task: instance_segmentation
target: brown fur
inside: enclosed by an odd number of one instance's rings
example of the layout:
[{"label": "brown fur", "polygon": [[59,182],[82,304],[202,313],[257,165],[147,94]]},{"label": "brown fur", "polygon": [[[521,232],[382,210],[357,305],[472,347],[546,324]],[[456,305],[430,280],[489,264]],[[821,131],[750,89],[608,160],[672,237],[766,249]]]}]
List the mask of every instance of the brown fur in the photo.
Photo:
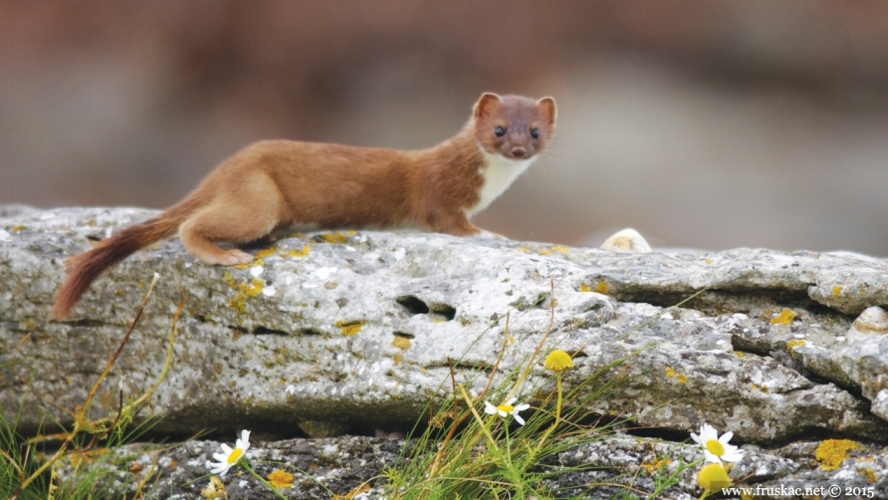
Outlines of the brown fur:
[{"label": "brown fur", "polygon": [[[251,262],[252,256],[238,249],[223,250],[216,242],[240,243],[260,239],[279,226],[298,225],[325,228],[354,228],[411,226],[460,236],[477,234],[481,231],[469,222],[466,211],[479,203],[479,193],[485,181],[480,172],[488,166],[485,154],[496,154],[511,160],[529,160],[545,148],[554,131],[555,103],[550,97],[534,101],[525,97],[484,94],[475,105],[472,118],[456,136],[428,150],[404,151],[280,140],[256,142],[221,163],[184,200],[153,219],[121,230],[92,249],[75,256],[69,261],[67,279],[59,290],[52,315],[63,319],[89,286],[102,272],[149,244],[178,232],[187,251],[205,263],[229,265]],[[494,133],[498,126],[505,132],[500,138]],[[539,138],[530,137],[533,129],[539,130]]]}]

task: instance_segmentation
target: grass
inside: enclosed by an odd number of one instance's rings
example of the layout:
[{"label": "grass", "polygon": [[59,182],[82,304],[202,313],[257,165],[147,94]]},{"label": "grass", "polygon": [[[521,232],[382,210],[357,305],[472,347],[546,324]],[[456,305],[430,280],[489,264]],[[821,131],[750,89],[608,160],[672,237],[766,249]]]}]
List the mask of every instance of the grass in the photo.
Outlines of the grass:
[{"label": "grass", "polygon": [[[7,421],[5,411],[0,407],[0,497],[12,500],[27,499],[103,499],[112,496],[101,477],[118,472],[114,464],[121,463],[127,458],[111,452],[136,439],[151,426],[150,420],[139,425],[132,425],[135,415],[164,380],[171,363],[177,323],[183,304],[182,298],[171,325],[166,363],[160,377],[150,389],[136,398],[126,399],[120,391],[118,412],[96,420],[89,417],[91,404],[102,383],[107,377],[136,325],[159,278],[156,274],[140,307],[128,330],[91,389],[85,401],[72,414],[73,422],[68,429],[54,421],[53,426],[65,430],[47,435],[41,433],[27,440],[16,431],[22,407],[12,422]],[[135,471],[135,498],[139,497],[147,479],[151,476],[150,471],[143,475]],[[57,471],[63,463],[71,468],[67,479],[63,480]]]},{"label": "grass", "polygon": [[[633,488],[631,476],[622,482],[582,484],[559,492],[557,479],[596,468],[590,463],[574,467],[559,466],[556,458],[558,454],[602,439],[612,433],[619,419],[604,425],[587,410],[606,397],[626,375],[620,367],[639,351],[612,362],[573,386],[566,396],[562,394],[561,374],[572,367],[572,362],[563,351],[553,350],[542,365],[556,379],[555,390],[542,394],[543,386],[552,386],[545,380],[534,386],[523,386],[529,374],[537,364],[540,353],[552,331],[555,304],[553,299],[549,326],[534,352],[505,377],[507,384],[491,389],[493,378],[507,350],[509,336],[507,315],[503,344],[483,392],[473,398],[451,375],[451,395],[449,403],[438,409],[427,428],[417,436],[412,451],[395,466],[385,470],[388,498],[404,500],[471,499],[523,499],[586,498],[598,488],[607,487],[620,491],[612,498],[653,498],[678,483],[683,472],[694,464],[681,464],[670,473],[663,466],[651,470],[655,486],[654,491],[643,491]],[[483,415],[477,410],[485,400],[494,405],[502,401],[508,401],[517,394],[543,400],[522,425],[509,415]],[[659,315],[627,332],[624,336],[657,319]]]}]

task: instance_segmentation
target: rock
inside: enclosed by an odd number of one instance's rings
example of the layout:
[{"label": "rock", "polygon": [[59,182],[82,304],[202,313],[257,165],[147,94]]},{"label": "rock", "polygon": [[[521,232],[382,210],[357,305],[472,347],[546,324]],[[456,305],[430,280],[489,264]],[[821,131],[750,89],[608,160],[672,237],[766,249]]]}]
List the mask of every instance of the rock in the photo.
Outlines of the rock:
[{"label": "rock", "polygon": [[[294,475],[292,487],[280,489],[288,499],[330,499],[330,492],[344,495],[366,482],[376,483],[384,468],[394,466],[402,455],[404,441],[358,436],[334,438],[302,439],[283,440],[272,443],[254,443],[247,453],[252,469],[265,478],[276,469],[287,471]],[[125,446],[114,452],[121,463],[111,468],[116,471],[103,478],[104,493],[110,498],[118,498],[111,492],[134,494],[136,487],[133,474],[127,470],[137,463],[143,474],[152,469],[152,479],[144,489],[149,498],[189,499],[202,500],[201,491],[209,482],[207,461],[214,461],[212,455],[221,451],[221,443],[216,441],[193,440],[175,447],[139,444]],[[273,500],[277,498],[271,491],[240,468],[236,466],[221,478],[229,499]],[[66,480],[75,471],[66,463],[60,469],[61,477]],[[379,498],[380,489],[376,489],[374,498]]]},{"label": "rock", "polygon": [[[3,384],[0,401],[8,410],[27,394],[21,425],[34,429],[42,419],[39,400],[53,400],[70,409],[79,404],[136,311],[154,271],[163,278],[95,406],[96,413],[113,409],[117,388],[134,395],[152,385],[165,362],[165,342],[181,291],[185,303],[171,371],[151,402],[151,412],[164,418],[160,430],[187,433],[209,426],[230,430],[248,423],[339,422],[360,430],[408,426],[421,415],[426,404],[447,396],[440,386],[449,380],[448,358],[455,364],[458,380],[479,393],[502,345],[507,312],[511,339],[495,378],[519,368],[550,325],[550,286],[555,299],[553,330],[544,350],[556,347],[575,353],[578,368],[567,374],[566,382],[575,384],[621,358],[630,358],[614,375],[622,381],[595,409],[605,414],[629,416],[638,424],[686,432],[704,421],[732,430],[740,441],[766,444],[790,440],[816,429],[868,440],[886,437],[886,421],[867,411],[870,403],[885,385],[884,334],[853,334],[850,314],[882,302],[888,293],[888,264],[883,260],[845,254],[784,253],[761,250],[736,250],[707,255],[629,254],[528,243],[465,239],[425,233],[312,233],[284,239],[271,249],[259,249],[254,263],[241,269],[207,266],[190,257],[175,238],[135,255],[93,285],[66,322],[49,321],[47,314],[62,274],[64,258],[84,249],[116,227],[149,217],[155,212],[132,209],[16,210],[0,224],[10,235],[0,248],[0,298]],[[528,380],[528,390],[552,384],[551,378],[539,366]],[[709,290],[681,308],[665,309],[705,287]],[[43,408],[63,423],[69,417],[55,408]]]},{"label": "rock", "polygon": [[[33,434],[48,417],[70,424],[69,410],[81,404],[133,319],[155,271],[162,276],[136,328],[93,403],[93,416],[115,413],[120,396],[133,397],[153,386],[164,366],[169,332],[180,296],[184,302],[169,373],[139,417],[159,416],[156,433],[190,433],[209,427],[228,432],[243,428],[270,432],[269,439],[299,435],[299,422],[370,434],[376,429],[401,432],[451,396],[451,375],[472,394],[481,394],[504,346],[493,386],[520,370],[552,326],[541,353],[557,347],[573,354],[575,368],[565,373],[565,388],[582,387],[577,397],[591,413],[623,419],[666,436],[686,435],[704,422],[735,433],[735,441],[769,448],[795,440],[836,436],[883,444],[888,440],[888,348],[880,306],[888,305],[888,261],[845,252],[823,253],[740,249],[709,254],[627,253],[535,243],[464,238],[425,233],[323,232],[290,235],[271,248],[252,248],[257,260],[239,269],[208,266],[189,256],[175,238],[134,255],[95,283],[64,322],[47,318],[63,273],[64,259],[108,236],[113,229],[151,217],[155,211],[114,208],[39,210],[21,206],[0,209],[0,383],[0,404],[9,419],[21,405],[20,432]],[[554,379],[541,365],[539,358],[518,396],[538,406],[554,388]]]},{"label": "rock", "polygon": [[[553,478],[544,481],[542,487],[566,496],[586,494],[599,498],[621,497],[628,491],[644,496],[651,494],[671,476],[677,478],[676,484],[660,491],[656,498],[696,499],[700,492],[696,484],[697,466],[688,466],[703,460],[703,451],[698,445],[603,433],[589,443],[570,447],[543,461]],[[306,439],[300,438],[267,443],[254,443],[247,454],[254,470],[265,478],[276,468],[293,473],[293,486],[280,491],[289,499],[330,498],[330,494],[344,495],[360,490],[365,499],[385,498],[385,480],[380,473],[387,467],[401,468],[413,449],[402,440],[356,436],[334,438]],[[742,446],[743,458],[732,466],[729,475],[736,486],[749,488],[748,496],[756,498],[795,498],[804,496],[804,491],[839,486],[843,494],[849,487],[849,497],[888,498],[888,451],[860,444],[837,456],[840,465],[832,469],[816,457],[831,443],[824,442],[801,442],[772,450],[765,450],[753,445]],[[114,472],[103,480],[104,486],[117,492],[134,492],[136,482],[129,470],[135,462],[143,472],[155,465],[146,495],[161,493],[164,498],[200,499],[200,490],[206,486],[207,478],[196,480],[207,473],[206,462],[221,450],[221,442],[193,440],[177,446],[138,444],[125,446],[114,452],[118,465],[111,466]],[[276,498],[264,487],[237,467],[222,479],[230,498],[263,499]],[[63,478],[69,477],[73,470],[66,463],[59,470]],[[788,487],[803,493],[786,494]],[[728,498],[740,497],[738,492]]]}]

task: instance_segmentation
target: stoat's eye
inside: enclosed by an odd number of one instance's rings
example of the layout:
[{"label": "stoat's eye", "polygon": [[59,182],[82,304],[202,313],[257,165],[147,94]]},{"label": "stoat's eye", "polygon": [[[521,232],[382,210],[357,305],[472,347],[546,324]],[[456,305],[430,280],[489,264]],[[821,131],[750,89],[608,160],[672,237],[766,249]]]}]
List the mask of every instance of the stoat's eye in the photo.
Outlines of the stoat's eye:
[{"label": "stoat's eye", "polygon": [[505,130],[503,127],[499,126],[495,128],[495,135],[498,137],[503,137],[505,134]]},{"label": "stoat's eye", "polygon": [[533,128],[530,133],[531,137],[534,139],[539,139],[540,135],[539,129],[537,128]]}]

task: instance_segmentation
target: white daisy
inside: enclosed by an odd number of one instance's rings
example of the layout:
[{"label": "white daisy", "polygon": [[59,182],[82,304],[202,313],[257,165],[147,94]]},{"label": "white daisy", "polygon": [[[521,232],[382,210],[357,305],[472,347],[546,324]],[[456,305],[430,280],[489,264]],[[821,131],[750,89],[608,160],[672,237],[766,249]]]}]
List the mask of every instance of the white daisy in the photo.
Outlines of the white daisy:
[{"label": "white daisy", "polygon": [[213,454],[213,458],[219,462],[207,462],[207,466],[211,469],[211,473],[223,476],[243,457],[250,446],[249,437],[250,431],[246,430],[242,430],[241,434],[241,438],[237,439],[235,448],[233,449],[223,443],[221,445],[223,453],[217,453]]},{"label": "white daisy", "polygon": [[723,463],[724,462],[736,462],[742,459],[743,453],[735,446],[727,443],[733,437],[733,433],[729,431],[725,433],[719,438],[716,429],[705,422],[701,427],[699,435],[691,433],[692,439],[703,447],[705,458],[707,462]]},{"label": "white daisy", "polygon": [[521,425],[525,425],[525,421],[520,417],[519,412],[527,409],[531,406],[528,404],[521,404],[514,407],[517,398],[511,397],[506,403],[496,406],[485,400],[485,413],[492,415],[497,414],[501,417],[504,418],[510,415]]}]

